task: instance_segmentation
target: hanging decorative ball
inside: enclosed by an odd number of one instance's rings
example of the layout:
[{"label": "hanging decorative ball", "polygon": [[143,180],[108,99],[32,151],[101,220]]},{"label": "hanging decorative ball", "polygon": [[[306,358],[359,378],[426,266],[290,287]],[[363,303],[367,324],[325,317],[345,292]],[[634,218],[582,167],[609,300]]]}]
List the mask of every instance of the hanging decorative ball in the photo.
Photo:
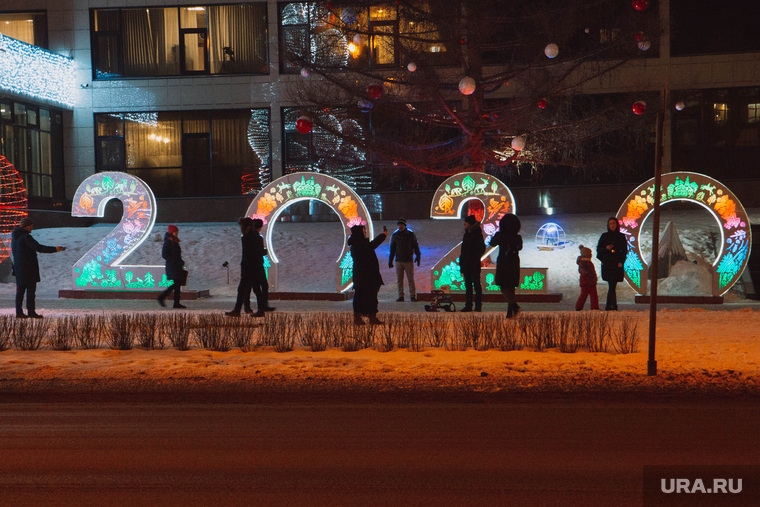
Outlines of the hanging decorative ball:
[{"label": "hanging decorative ball", "polygon": [[341,15],[341,19],[344,24],[350,25],[356,22],[357,14],[355,10],[351,7],[347,7],[342,10]]},{"label": "hanging decorative ball", "polygon": [[632,7],[638,11],[643,11],[648,8],[649,0],[632,0]]},{"label": "hanging decorative ball", "polygon": [[413,62],[409,62],[407,66],[407,69],[411,72],[415,72],[417,69],[417,64]]},{"label": "hanging decorative ball", "polygon": [[556,43],[550,43],[545,47],[545,51],[544,51],[546,56],[551,59],[555,58],[558,55],[559,49]]},{"label": "hanging decorative ball", "polygon": [[476,84],[474,79],[468,76],[466,76],[459,81],[458,87],[460,92],[465,95],[470,95],[474,92],[476,88]]},{"label": "hanging decorative ball", "polygon": [[379,85],[374,84],[372,85],[368,85],[367,89],[367,93],[370,98],[374,100],[376,100],[380,98],[383,92],[383,88]]},{"label": "hanging decorative ball", "polygon": [[684,109],[685,105],[684,101],[677,101],[675,104],[675,109],[679,111],[681,111]]},{"label": "hanging decorative ball", "polygon": [[331,2],[326,2],[325,5],[326,9],[330,10],[331,12],[333,9],[333,3]]},{"label": "hanging decorative ball", "polygon": [[537,104],[539,108],[540,109],[544,109],[547,107],[548,103],[545,99],[540,99]]},{"label": "hanging decorative ball", "polygon": [[638,42],[638,48],[642,51],[646,51],[650,49],[651,47],[651,42],[647,40],[642,41]]},{"label": "hanging decorative ball", "polygon": [[364,99],[360,99],[357,103],[358,107],[361,109],[365,112],[373,108],[373,104],[370,100]]},{"label": "hanging decorative ball", "polygon": [[355,45],[360,46],[362,45],[362,39],[361,35],[357,34],[355,35],[354,35],[352,40]]},{"label": "hanging decorative ball", "polygon": [[300,72],[300,75],[305,78],[309,77],[310,73],[308,69],[306,68],[302,68]]},{"label": "hanging decorative ball", "polygon": [[646,38],[645,33],[640,31],[635,34],[635,40],[639,42],[645,40]]},{"label": "hanging decorative ball", "polygon": [[[10,251],[11,234],[14,229],[28,213],[27,204],[27,193],[23,181],[18,172],[14,167],[4,156],[0,155],[0,262],[8,258]],[[90,195],[85,193],[83,197],[91,199]]]},{"label": "hanging decorative ball", "polygon": [[512,139],[511,144],[512,149],[516,151],[520,151],[524,149],[526,144],[526,139],[522,136],[517,136]]},{"label": "hanging decorative ball", "polygon": [[303,134],[307,134],[312,131],[313,124],[312,120],[306,116],[300,116],[296,121],[296,129],[299,133]]},{"label": "hanging decorative ball", "polygon": [[634,114],[639,115],[643,114],[646,110],[646,103],[643,101],[636,101],[632,106],[632,110]]},{"label": "hanging decorative ball", "polygon": [[588,34],[589,32],[590,34],[590,30],[589,28],[585,28],[584,31],[584,33]]}]

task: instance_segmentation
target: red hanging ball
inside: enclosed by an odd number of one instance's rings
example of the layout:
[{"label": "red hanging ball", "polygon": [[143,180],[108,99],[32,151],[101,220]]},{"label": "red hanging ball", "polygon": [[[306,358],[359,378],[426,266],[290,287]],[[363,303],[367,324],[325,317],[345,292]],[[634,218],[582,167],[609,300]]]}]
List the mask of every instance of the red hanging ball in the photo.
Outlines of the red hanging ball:
[{"label": "red hanging ball", "polygon": [[540,109],[544,109],[547,107],[548,103],[545,99],[540,99],[537,104]]},{"label": "red hanging ball", "polygon": [[635,34],[635,40],[638,42],[646,40],[646,36],[645,36],[644,32],[639,32]]},{"label": "red hanging ball", "polygon": [[374,100],[376,100],[380,98],[383,92],[383,90],[382,86],[378,85],[369,85],[367,88],[367,93],[370,98]]},{"label": "red hanging ball", "polygon": [[313,124],[312,120],[306,116],[302,116],[297,119],[296,124],[296,129],[299,133],[304,134],[308,134],[312,130]]},{"label": "red hanging ball", "polygon": [[643,114],[646,110],[646,103],[643,101],[636,101],[632,106],[632,110],[634,114],[639,115]]},{"label": "red hanging ball", "polygon": [[333,3],[331,2],[326,2],[325,5],[326,9],[332,11],[333,9]]},{"label": "red hanging ball", "polygon": [[632,0],[632,4],[634,8],[635,9],[639,11],[643,11],[648,7],[649,1],[650,0]]}]

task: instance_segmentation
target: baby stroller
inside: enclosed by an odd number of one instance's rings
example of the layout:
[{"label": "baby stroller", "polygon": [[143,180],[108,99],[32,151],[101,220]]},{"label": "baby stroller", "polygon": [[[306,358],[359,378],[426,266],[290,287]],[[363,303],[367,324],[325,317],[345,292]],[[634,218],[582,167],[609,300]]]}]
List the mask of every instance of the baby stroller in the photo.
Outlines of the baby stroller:
[{"label": "baby stroller", "polygon": [[455,312],[456,308],[450,295],[441,290],[432,290],[431,293],[433,297],[432,303],[429,305],[424,305],[425,310],[429,312],[436,312],[442,309],[447,312]]}]

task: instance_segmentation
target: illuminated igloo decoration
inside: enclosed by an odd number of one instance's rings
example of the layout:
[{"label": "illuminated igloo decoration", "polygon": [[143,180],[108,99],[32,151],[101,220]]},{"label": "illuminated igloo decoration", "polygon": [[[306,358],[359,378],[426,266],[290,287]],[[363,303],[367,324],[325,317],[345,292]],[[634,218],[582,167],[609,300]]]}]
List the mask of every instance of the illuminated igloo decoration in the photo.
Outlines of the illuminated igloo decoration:
[{"label": "illuminated igloo decoration", "polygon": [[540,227],[536,235],[536,243],[539,250],[552,250],[564,248],[568,243],[566,239],[566,235],[562,227],[555,223],[549,222]]}]

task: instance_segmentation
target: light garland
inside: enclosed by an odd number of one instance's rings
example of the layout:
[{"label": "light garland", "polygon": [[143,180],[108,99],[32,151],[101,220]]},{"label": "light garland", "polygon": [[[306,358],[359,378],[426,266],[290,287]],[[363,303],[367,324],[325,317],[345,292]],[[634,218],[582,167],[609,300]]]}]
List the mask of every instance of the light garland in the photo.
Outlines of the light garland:
[{"label": "light garland", "polygon": [[3,53],[0,59],[0,89],[17,94],[40,100],[50,101],[68,106],[74,106],[74,69],[73,60],[38,47],[2,35],[2,41],[1,45]]},{"label": "light garland", "polygon": [[251,118],[248,125],[247,132],[247,137],[249,145],[261,161],[258,170],[258,179],[260,183],[257,189],[255,188],[254,175],[250,174],[244,175],[242,183],[243,189],[243,193],[250,193],[260,189],[268,184],[271,178],[270,165],[270,116],[269,109],[263,108],[258,109],[251,109]]},{"label": "light garland", "polygon": [[11,234],[13,230],[19,223],[21,219],[27,216],[27,192],[20,174],[4,156],[0,155],[0,263],[9,257]]}]

